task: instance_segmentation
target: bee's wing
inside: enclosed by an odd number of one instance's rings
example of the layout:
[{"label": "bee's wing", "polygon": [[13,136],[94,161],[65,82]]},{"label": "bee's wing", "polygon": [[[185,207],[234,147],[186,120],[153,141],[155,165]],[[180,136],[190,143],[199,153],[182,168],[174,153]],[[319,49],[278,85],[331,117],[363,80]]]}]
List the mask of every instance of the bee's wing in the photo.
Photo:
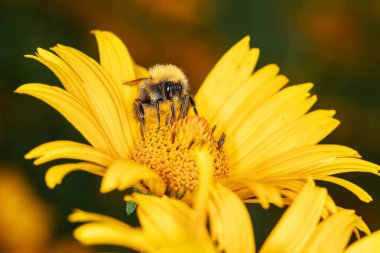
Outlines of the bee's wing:
[{"label": "bee's wing", "polygon": [[128,85],[132,86],[137,85],[141,82],[147,80],[152,79],[148,77],[146,78],[141,78],[129,81],[123,83],[124,85]]}]

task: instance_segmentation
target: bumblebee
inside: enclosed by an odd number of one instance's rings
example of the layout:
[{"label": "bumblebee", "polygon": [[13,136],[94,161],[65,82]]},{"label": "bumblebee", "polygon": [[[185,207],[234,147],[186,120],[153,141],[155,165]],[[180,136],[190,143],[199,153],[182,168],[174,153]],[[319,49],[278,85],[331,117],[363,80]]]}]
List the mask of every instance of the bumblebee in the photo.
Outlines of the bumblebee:
[{"label": "bumblebee", "polygon": [[170,101],[171,105],[172,120],[176,120],[176,115],[175,104],[178,100],[181,103],[179,117],[185,117],[187,112],[188,100],[193,108],[195,114],[198,114],[193,96],[189,94],[190,86],[187,78],[181,69],[174,65],[170,64],[159,64],[149,68],[150,77],[136,80],[132,82],[138,82],[139,90],[139,96],[135,101],[135,108],[137,116],[140,120],[143,133],[145,130],[145,117],[144,106],[155,107],[157,115],[158,125],[160,125],[160,103]]}]

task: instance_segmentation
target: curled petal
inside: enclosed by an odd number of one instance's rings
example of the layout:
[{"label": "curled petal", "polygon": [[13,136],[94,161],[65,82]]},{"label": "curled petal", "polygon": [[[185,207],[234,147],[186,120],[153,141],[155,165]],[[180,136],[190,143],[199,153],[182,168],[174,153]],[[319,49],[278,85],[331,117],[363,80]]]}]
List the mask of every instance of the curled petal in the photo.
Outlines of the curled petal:
[{"label": "curled petal", "polygon": [[103,175],[105,171],[105,168],[101,166],[95,164],[83,162],[79,162],[81,163],[69,163],[58,165],[57,165],[50,167],[48,171],[46,172],[45,179],[47,186],[52,189],[53,188],[57,185],[61,183],[63,178],[68,174],[74,171],[80,170],[88,172],[94,174],[99,175]]},{"label": "curled petal", "polygon": [[329,176],[315,176],[314,179],[319,180],[330,182],[341,186],[352,192],[354,194],[362,201],[368,203],[372,201],[373,200],[372,198],[365,190],[351,182],[347,180],[335,177]]},{"label": "curled petal", "polygon": [[107,167],[112,163],[112,158],[106,154],[98,150],[91,146],[84,144],[71,141],[65,141],[54,141],[43,144],[35,148],[25,155],[25,159],[32,159],[37,158],[34,162],[35,165],[39,165],[53,160],[60,159],[74,159],[86,161]]},{"label": "curled petal", "polygon": [[142,231],[138,228],[133,228],[128,225],[117,220],[109,217],[97,214],[85,212],[80,210],[75,210],[69,217],[69,222],[91,222],[78,227],[74,232],[74,237],[81,242],[87,245],[94,245],[105,244],[122,246],[132,248],[139,251],[144,250],[151,250],[149,247],[149,243],[147,243]]},{"label": "curled petal", "polygon": [[[165,189],[165,184],[162,180],[154,171],[149,168],[138,163],[132,160],[126,159],[119,159],[114,162],[107,170],[102,180],[100,192],[105,193],[114,190],[114,189],[123,190],[137,184],[142,180],[154,180],[163,186],[158,188]],[[163,192],[153,194],[163,194]]]}]

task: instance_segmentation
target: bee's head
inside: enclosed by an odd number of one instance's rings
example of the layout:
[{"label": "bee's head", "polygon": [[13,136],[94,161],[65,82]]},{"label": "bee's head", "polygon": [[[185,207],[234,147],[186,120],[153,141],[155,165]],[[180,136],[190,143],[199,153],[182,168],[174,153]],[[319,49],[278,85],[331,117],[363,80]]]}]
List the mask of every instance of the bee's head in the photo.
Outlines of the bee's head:
[{"label": "bee's head", "polygon": [[188,80],[186,76],[181,69],[174,65],[168,64],[164,65],[156,65],[150,68],[149,70],[151,77],[149,80],[150,94],[151,100],[156,100],[160,99],[165,100],[172,100],[176,98],[181,98],[189,93],[189,87]]}]

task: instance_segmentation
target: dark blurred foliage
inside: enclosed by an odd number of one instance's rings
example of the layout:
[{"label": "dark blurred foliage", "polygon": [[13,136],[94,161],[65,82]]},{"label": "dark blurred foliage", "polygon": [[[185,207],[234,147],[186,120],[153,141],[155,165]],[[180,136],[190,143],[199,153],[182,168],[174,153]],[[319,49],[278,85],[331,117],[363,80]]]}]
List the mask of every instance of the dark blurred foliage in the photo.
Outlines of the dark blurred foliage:
[{"label": "dark blurred foliage", "polygon": [[[47,141],[62,139],[82,141],[82,137],[57,113],[41,102],[33,98],[12,93],[15,88],[24,83],[35,82],[60,84],[53,74],[39,63],[24,58],[23,54],[33,54],[37,47],[48,48],[57,43],[73,46],[97,59],[96,41],[88,31],[95,29],[109,30],[121,37],[138,63],[147,66],[157,63],[171,63],[181,66],[189,76],[195,90],[199,87],[203,79],[222,54],[234,43],[247,34],[252,38],[251,45],[261,49],[260,66],[270,63],[277,63],[293,84],[310,81],[316,84],[313,90],[319,98],[316,108],[336,109],[338,118],[343,124],[323,142],[341,144],[352,147],[360,152],[365,159],[380,163],[380,74],[377,68],[380,64],[380,2],[368,0],[360,1],[337,0],[283,1],[276,0],[250,1],[214,0],[209,1],[193,0],[182,1],[172,0],[112,0],[108,1],[96,0],[90,1],[0,0],[0,161],[23,168],[22,172],[29,178],[40,198],[54,209],[56,219],[54,229],[54,237],[70,234],[74,226],[66,222],[66,216],[75,208],[108,214],[136,224],[135,216],[126,217],[121,193],[102,195],[98,193],[100,181],[98,177],[77,172],[66,177],[62,185],[51,191],[44,184],[44,174],[48,165],[34,167],[31,161],[25,161],[22,156],[32,148]],[[376,176],[364,174],[352,174],[343,176],[362,186],[375,198],[371,204],[362,203],[345,190],[326,184],[339,205],[349,208],[355,208],[372,230],[380,229],[380,193],[379,180]],[[250,206],[258,246],[281,215],[282,210],[274,209],[263,211],[259,206]]]}]

